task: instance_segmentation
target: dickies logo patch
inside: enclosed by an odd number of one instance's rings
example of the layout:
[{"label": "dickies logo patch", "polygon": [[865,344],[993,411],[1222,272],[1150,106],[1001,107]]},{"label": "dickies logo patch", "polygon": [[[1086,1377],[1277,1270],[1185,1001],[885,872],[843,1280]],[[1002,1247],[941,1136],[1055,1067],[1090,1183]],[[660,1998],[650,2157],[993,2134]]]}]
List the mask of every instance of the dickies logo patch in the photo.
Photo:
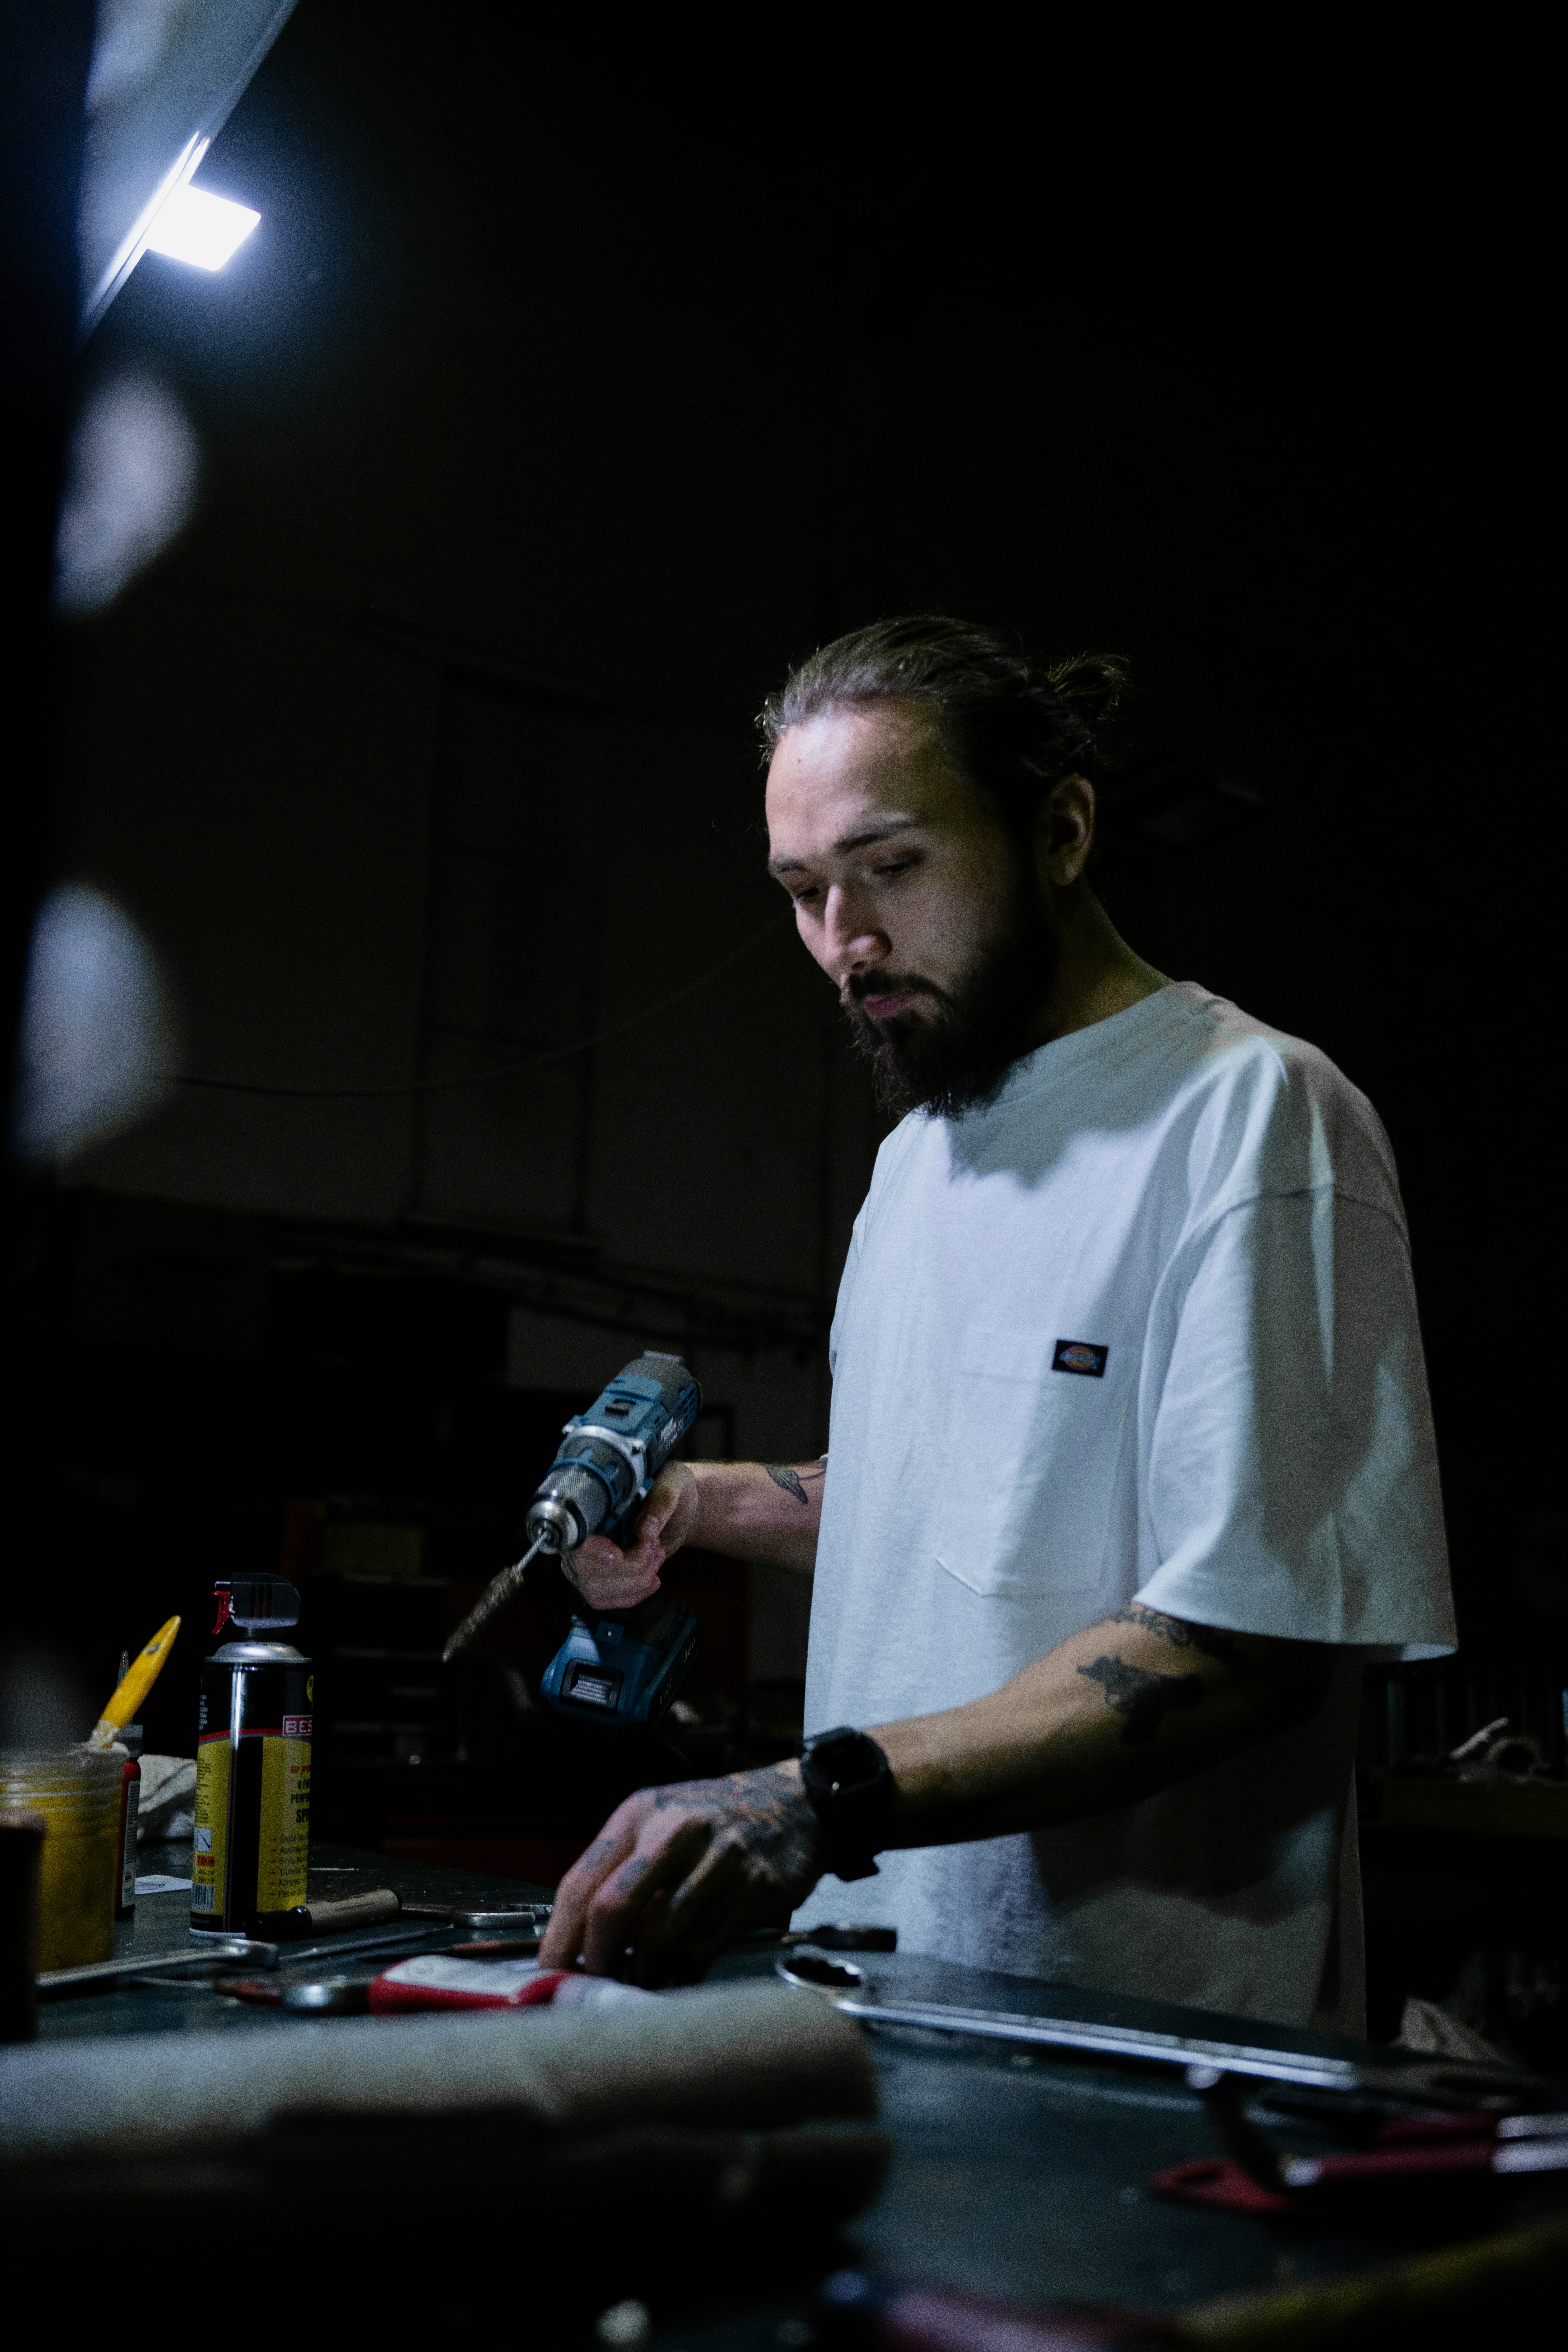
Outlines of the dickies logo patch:
[{"label": "dickies logo patch", "polygon": [[1054,1370],[1097,1378],[1103,1377],[1109,1351],[1107,1347],[1080,1341],[1058,1339],[1055,1346],[1052,1366]]}]

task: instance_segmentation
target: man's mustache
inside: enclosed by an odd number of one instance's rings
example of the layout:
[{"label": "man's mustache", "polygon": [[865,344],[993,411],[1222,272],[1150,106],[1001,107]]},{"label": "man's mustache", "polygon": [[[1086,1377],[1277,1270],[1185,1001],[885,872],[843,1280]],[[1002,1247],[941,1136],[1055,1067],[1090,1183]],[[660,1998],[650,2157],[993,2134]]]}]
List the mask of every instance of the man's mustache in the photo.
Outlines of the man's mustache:
[{"label": "man's mustache", "polygon": [[850,974],[841,987],[841,1003],[847,1007],[851,1003],[858,1005],[868,995],[889,996],[906,992],[928,995],[939,1003],[947,1003],[946,992],[938,986],[917,975],[900,975],[879,972],[873,974]]}]

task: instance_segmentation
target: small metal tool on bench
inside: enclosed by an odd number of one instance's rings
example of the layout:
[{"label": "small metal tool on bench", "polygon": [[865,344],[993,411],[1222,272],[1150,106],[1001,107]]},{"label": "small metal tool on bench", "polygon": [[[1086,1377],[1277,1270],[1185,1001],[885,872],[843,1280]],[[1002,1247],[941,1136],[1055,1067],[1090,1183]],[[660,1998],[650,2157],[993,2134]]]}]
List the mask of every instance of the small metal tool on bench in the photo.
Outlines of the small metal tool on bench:
[{"label": "small metal tool on bench", "polygon": [[449,1916],[452,1926],[472,1929],[506,1929],[521,1934],[543,1933],[553,1909],[552,1903],[541,1902],[503,1908],[455,1908]]},{"label": "small metal tool on bench", "polygon": [[844,2013],[868,2024],[913,2027],[1054,2051],[1061,2054],[1132,2063],[1187,2072],[1191,2068],[1383,2100],[1395,2106],[1500,2111],[1539,2105],[1545,2085],[1513,2069],[1463,2061],[1411,2059],[1403,2064],[1366,2064],[1352,2059],[1300,2053],[1270,2047],[1040,2015],[997,2011],[883,1994],[857,1963],[806,1948],[778,1958],[774,1971],[785,1984],[827,1995]]},{"label": "small metal tool on bench", "polygon": [[[1415,2115],[1384,2099],[1380,2116],[1373,2102],[1349,2101],[1353,2147],[1303,2156],[1278,2147],[1265,2136],[1248,2108],[1258,2085],[1215,2065],[1194,2065],[1186,2069],[1186,2085],[1202,2099],[1226,2158],[1202,2158],[1163,2168],[1149,2183],[1155,2193],[1185,2202],[1249,2211],[1332,2213],[1351,2210],[1363,2223],[1371,2209],[1417,2205],[1429,2219],[1437,2200],[1452,2212],[1456,2200],[1472,2218],[1483,2178],[1568,2170],[1568,2115],[1533,2112],[1498,2113],[1473,2106]],[[1320,2107],[1312,2120],[1334,2131],[1337,2119]],[[1276,2103],[1266,2095],[1259,2103],[1271,2121]]]},{"label": "small metal tool on bench", "polygon": [[899,1948],[896,1927],[847,1923],[832,1923],[800,1930],[758,1929],[737,1938],[729,1949],[743,1952],[755,1949],[791,1950],[810,1948],[831,1952],[853,1951],[891,1953]]},{"label": "small metal tool on bench", "polygon": [[428,1923],[404,1926],[395,1922],[384,1928],[294,1943],[269,1938],[204,1938],[198,1948],[186,1952],[161,1953],[110,1960],[39,1975],[36,1981],[39,1995],[57,1995],[122,1980],[129,1981],[240,1961],[252,1968],[273,1969],[282,1961],[290,1967],[316,1958],[332,1960],[350,1954],[406,1952],[433,1939],[441,1931]]},{"label": "small metal tool on bench", "polygon": [[404,1902],[401,1913],[402,1917],[472,1930],[485,1929],[507,1931],[524,1936],[543,1934],[554,1906],[549,1902],[523,1903],[487,1907]]},{"label": "small metal tool on bench", "polygon": [[55,1995],[170,1971],[184,1975],[189,1970],[238,1959],[262,1966],[275,1965],[278,1946],[250,1938],[237,1937],[210,1943],[196,1950],[119,1958],[41,1973],[35,1980],[39,1995]]},{"label": "small metal tool on bench", "polygon": [[268,1977],[231,1977],[216,1979],[213,1989],[221,1995],[254,2005],[274,2007],[291,2014],[318,2015],[363,2014],[369,2011],[370,1976],[360,1979],[340,1977],[309,1980]]}]

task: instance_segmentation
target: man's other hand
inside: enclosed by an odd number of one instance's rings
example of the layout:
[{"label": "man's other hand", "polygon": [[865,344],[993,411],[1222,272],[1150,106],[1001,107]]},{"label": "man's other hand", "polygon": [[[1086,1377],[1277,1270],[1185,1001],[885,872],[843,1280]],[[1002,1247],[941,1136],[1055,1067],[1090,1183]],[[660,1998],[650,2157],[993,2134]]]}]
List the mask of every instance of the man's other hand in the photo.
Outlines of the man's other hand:
[{"label": "man's other hand", "polygon": [[821,1875],[816,1815],[804,1791],[797,1760],[753,1770],[640,1791],[624,1801],[561,1884],[540,1957],[542,1967],[570,1968],[580,1960],[587,1971],[649,1986],[698,1980],[723,1946],[749,1929],[781,1922]]},{"label": "man's other hand", "polygon": [[592,1610],[624,1610],[637,1604],[658,1589],[661,1566],[690,1538],[700,1512],[697,1479],[687,1464],[673,1461],[665,1465],[632,1528],[634,1541],[624,1549],[603,1537],[593,1536],[574,1553],[562,1555],[563,1572]]}]

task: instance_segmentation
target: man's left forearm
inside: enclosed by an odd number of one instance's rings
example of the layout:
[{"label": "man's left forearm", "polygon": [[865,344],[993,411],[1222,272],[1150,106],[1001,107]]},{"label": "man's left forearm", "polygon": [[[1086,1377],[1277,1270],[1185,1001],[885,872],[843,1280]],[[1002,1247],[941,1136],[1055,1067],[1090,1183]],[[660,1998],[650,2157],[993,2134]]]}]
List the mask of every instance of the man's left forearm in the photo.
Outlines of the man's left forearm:
[{"label": "man's left forearm", "polygon": [[890,1847],[948,1843],[1047,1827],[1137,1801],[1313,1713],[1326,1696],[1337,1653],[1332,1647],[1236,1633],[1177,1620],[1133,1602],[1074,1635],[995,1692],[957,1709],[868,1728],[889,1759],[894,1782]]},{"label": "man's left forearm", "polygon": [[[1311,1715],[1324,1701],[1338,1654],[1334,1648],[1228,1633],[1163,1615],[1132,1602],[1075,1635],[993,1694],[961,1708],[868,1728],[888,1756],[893,1777],[891,1816],[877,1849],[956,1843],[1043,1828],[1134,1802]],[[808,1893],[826,1866],[819,1826],[795,1761],[637,1793],[625,1801],[562,1883],[542,1956],[550,1966],[583,1961],[590,1969],[661,1982],[698,1976],[730,1937],[786,1912]]]}]

